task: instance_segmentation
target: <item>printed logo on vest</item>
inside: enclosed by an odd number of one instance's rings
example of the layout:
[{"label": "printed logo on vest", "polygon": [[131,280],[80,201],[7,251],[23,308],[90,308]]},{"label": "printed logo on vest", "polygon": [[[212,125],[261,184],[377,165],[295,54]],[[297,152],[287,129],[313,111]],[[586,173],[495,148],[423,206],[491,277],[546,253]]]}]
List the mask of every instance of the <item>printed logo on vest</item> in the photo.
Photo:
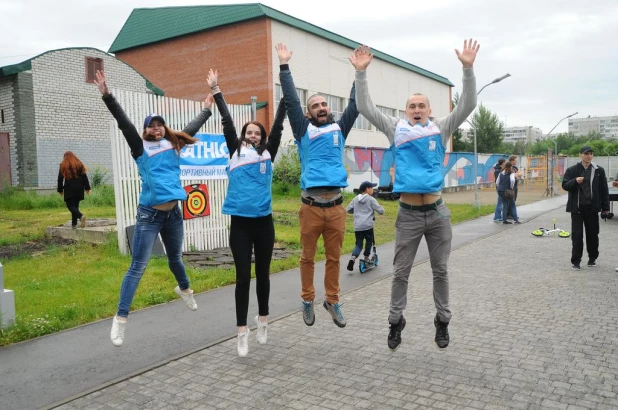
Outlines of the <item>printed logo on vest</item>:
[{"label": "printed logo on vest", "polygon": [[429,150],[431,151],[435,151],[436,149],[436,141],[434,140],[430,140],[429,143]]},{"label": "printed logo on vest", "polygon": [[261,162],[260,165],[260,172],[263,174],[267,173],[266,172],[266,164],[265,162]]},{"label": "printed logo on vest", "polygon": [[339,144],[339,137],[338,132],[334,132],[333,135],[333,142],[334,146],[338,146]]}]

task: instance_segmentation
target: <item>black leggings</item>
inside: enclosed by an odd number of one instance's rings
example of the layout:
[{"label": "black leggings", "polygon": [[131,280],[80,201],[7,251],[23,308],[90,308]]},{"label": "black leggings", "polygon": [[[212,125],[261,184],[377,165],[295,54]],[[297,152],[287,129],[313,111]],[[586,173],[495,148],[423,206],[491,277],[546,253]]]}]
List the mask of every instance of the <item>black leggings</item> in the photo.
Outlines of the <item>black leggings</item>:
[{"label": "black leggings", "polygon": [[247,321],[251,275],[251,264],[252,250],[254,250],[255,259],[256,290],[258,302],[259,316],[265,316],[269,314],[268,306],[270,289],[269,271],[274,246],[275,234],[272,214],[264,217],[254,218],[231,216],[230,239],[230,247],[233,255],[236,271],[236,281],[235,294],[237,326],[247,326]]},{"label": "black leggings", "polygon": [[82,214],[79,209],[79,205],[80,201],[79,199],[69,199],[65,201],[68,209],[71,213],[72,219],[72,226],[76,226],[77,224],[77,220],[82,218]]}]

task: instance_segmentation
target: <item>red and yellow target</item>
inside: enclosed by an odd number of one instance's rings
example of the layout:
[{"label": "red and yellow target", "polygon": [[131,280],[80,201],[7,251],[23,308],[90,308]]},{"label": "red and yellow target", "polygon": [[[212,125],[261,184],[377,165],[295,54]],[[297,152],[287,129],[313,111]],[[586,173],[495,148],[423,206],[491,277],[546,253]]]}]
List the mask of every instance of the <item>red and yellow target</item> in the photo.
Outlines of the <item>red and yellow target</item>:
[{"label": "red and yellow target", "polygon": [[204,184],[192,184],[184,187],[184,189],[187,193],[187,200],[183,202],[183,208],[184,220],[199,217],[210,216],[210,204],[208,190],[207,186]]}]

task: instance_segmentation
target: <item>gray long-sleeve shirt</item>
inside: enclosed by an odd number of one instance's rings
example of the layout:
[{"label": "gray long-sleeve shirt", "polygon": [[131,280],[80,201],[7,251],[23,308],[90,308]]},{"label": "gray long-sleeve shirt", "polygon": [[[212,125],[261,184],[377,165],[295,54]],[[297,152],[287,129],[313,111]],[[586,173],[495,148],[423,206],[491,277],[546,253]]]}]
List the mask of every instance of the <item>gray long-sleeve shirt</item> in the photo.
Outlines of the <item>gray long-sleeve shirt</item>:
[{"label": "gray long-sleeve shirt", "polygon": [[[476,106],[477,102],[476,93],[476,79],[472,68],[463,68],[463,85],[461,97],[459,103],[451,113],[434,121],[441,131],[443,145],[446,146],[451,134],[459,127],[472,112]],[[379,111],[371,99],[369,92],[366,71],[356,71],[355,83],[356,87],[356,102],[359,112],[380,131],[385,134],[391,145],[394,140],[396,125],[399,120],[399,118],[389,116]]]}]

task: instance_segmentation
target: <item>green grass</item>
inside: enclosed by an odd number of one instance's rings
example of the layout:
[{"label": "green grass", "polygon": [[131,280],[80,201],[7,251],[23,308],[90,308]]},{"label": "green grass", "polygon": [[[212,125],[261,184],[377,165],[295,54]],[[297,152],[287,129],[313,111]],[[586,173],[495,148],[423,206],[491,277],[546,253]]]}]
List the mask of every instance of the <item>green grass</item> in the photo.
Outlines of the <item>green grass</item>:
[{"label": "green grass", "polygon": [[[81,243],[64,247],[51,246],[33,255],[25,255],[3,260],[5,287],[15,291],[17,319],[14,326],[0,331],[0,346],[18,342],[113,316],[116,310],[121,282],[130,262],[130,257],[119,254],[116,236],[110,233],[110,241],[104,245]],[[30,193],[13,191],[0,193],[0,246],[26,244],[30,241],[43,238],[46,227],[66,223],[71,217],[59,195],[39,196]],[[141,281],[132,306],[132,310],[167,302],[178,298],[172,291],[176,284],[165,257],[158,257],[151,260]],[[300,207],[299,192],[295,189],[278,189],[273,201],[273,209],[277,244],[293,250],[300,250],[298,211]],[[234,269],[197,269],[186,266],[195,292],[202,292],[235,283]],[[116,218],[113,204],[113,191],[95,190],[79,207],[90,218]],[[384,216],[376,216],[375,234],[378,245],[394,241],[394,225],[397,212],[397,201],[380,201],[386,212]],[[494,205],[486,205],[475,211],[471,205],[451,204],[452,222],[454,224],[494,212]],[[271,263],[271,273],[299,267],[299,254]],[[351,253],[354,246],[353,216],[348,214],[343,254]],[[324,260],[324,248],[320,239],[315,260]],[[353,195],[348,193],[343,204],[347,206]],[[22,210],[17,204],[27,208]]]}]

